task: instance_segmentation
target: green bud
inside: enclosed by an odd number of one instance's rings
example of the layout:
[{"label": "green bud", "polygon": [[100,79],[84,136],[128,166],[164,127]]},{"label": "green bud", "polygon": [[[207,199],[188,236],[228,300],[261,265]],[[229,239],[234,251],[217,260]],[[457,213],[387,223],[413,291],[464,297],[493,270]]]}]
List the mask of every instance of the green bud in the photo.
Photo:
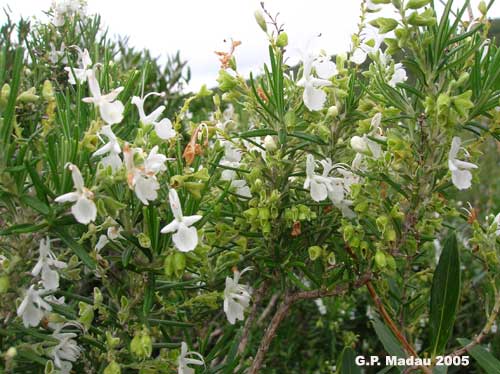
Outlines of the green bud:
[{"label": "green bud", "polygon": [[23,92],[17,97],[17,101],[19,102],[26,103],[33,103],[38,101],[39,100],[39,96],[35,94],[37,92],[36,91],[34,87],[31,88]]},{"label": "green bud", "polygon": [[374,258],[376,265],[380,268],[384,268],[387,264],[386,257],[384,253],[382,251],[378,250],[377,251]]},{"label": "green bud", "polygon": [[149,236],[144,233],[141,233],[137,235],[137,238],[141,247],[144,248],[150,248],[151,246],[151,240]]},{"label": "green bud", "polygon": [[165,258],[163,267],[164,269],[165,275],[170,278],[174,273],[175,272],[174,259],[173,254],[169,255]]},{"label": "green bud", "polygon": [[430,7],[423,12],[420,14],[416,13],[418,12],[413,12],[408,18],[408,23],[414,26],[432,26],[436,23],[436,19],[434,13],[434,12]]},{"label": "green bud", "polygon": [[384,233],[384,238],[386,241],[393,242],[396,240],[396,235],[397,237],[396,231],[392,228],[388,228]]},{"label": "green bud", "polygon": [[268,220],[270,217],[270,209],[266,207],[261,207],[263,208],[258,208],[259,214],[259,218],[262,220]]},{"label": "green bud", "polygon": [[336,105],[329,107],[327,112],[327,116],[336,117],[338,116],[339,112],[339,111]]},{"label": "green bud", "polygon": [[285,32],[281,32],[278,36],[276,42],[276,44],[279,48],[283,48],[287,46],[288,44],[288,37],[286,33]]},{"label": "green bud", "polygon": [[111,361],[105,369],[104,368],[103,374],[121,374],[121,368],[119,364],[115,361],[113,361],[115,360]]},{"label": "green bud", "polygon": [[308,248],[308,250],[309,258],[313,261],[314,261],[320,257],[322,253],[323,249],[319,246],[312,246]]},{"label": "green bud", "polygon": [[219,78],[218,76],[217,81],[219,84],[219,89],[223,92],[229,91],[236,87],[237,85],[237,79],[230,74],[226,71],[222,69],[219,72]]},{"label": "green bud", "polygon": [[175,252],[173,256],[173,263],[174,271],[177,277],[180,278],[183,274],[186,267],[186,256],[184,253],[180,252]]},{"label": "green bud", "polygon": [[84,325],[87,329],[92,325],[92,322],[94,318],[94,311],[92,306],[88,304],[83,302],[78,302],[79,308],[79,317],[78,321]]},{"label": "green bud", "polygon": [[9,288],[10,284],[10,282],[9,277],[6,275],[4,275],[0,277],[0,294],[6,293]]},{"label": "green bud", "polygon": [[472,91],[468,90],[460,95],[453,97],[452,100],[453,107],[458,114],[462,117],[467,117],[470,109],[474,107],[473,101],[472,103],[471,99],[472,95]]},{"label": "green bud", "polygon": [[267,25],[265,21],[265,19],[261,11],[260,10],[256,10],[254,13],[254,16],[257,23],[261,29],[265,32],[267,32]]},{"label": "green bud", "polygon": [[386,258],[388,267],[392,270],[396,270],[397,264],[396,266],[396,262],[393,256],[391,255],[387,255]]},{"label": "green bud", "polygon": [[385,231],[389,221],[387,216],[386,215],[382,215],[382,216],[377,217],[376,222],[378,230],[382,233],[386,232]]},{"label": "green bud", "polygon": [[50,374],[54,373],[54,364],[52,360],[48,360],[45,365],[44,374]]},{"label": "green bud", "polygon": [[478,6],[478,9],[483,16],[486,16],[488,11],[486,3],[484,0],[481,0]]},{"label": "green bud", "polygon": [[185,181],[184,186],[189,193],[197,200],[201,200],[201,191],[204,189],[205,185],[204,183],[196,182],[186,182]]},{"label": "green bud", "polygon": [[334,252],[330,252],[327,257],[327,260],[328,264],[332,266],[336,264],[336,257]]},{"label": "green bud", "polygon": [[142,332],[136,332],[136,333],[130,344],[130,350],[132,354],[138,358],[142,359],[147,357],[146,353],[147,353],[144,348],[142,342]]},{"label": "green bud", "polygon": [[427,5],[432,1],[430,0],[409,0],[406,6],[406,9],[419,9]]},{"label": "green bud", "polygon": [[103,296],[99,288],[95,287],[94,286],[93,292],[94,306],[98,307],[98,306],[102,304],[103,298]]},{"label": "green bud", "polygon": [[384,34],[389,32],[393,30],[399,25],[398,21],[392,18],[390,18],[380,17],[370,22],[371,25],[378,28],[380,34]]},{"label": "green bud", "polygon": [[42,96],[44,100],[49,101],[53,99],[54,97],[54,93],[53,86],[50,80],[45,80],[43,84],[42,92]]},{"label": "green bud", "polygon": [[7,83],[5,83],[2,87],[0,97],[0,107],[5,108],[6,104],[7,105],[11,90],[10,85]]},{"label": "green bud", "polygon": [[116,337],[113,337],[111,333],[108,331],[106,331],[106,344],[109,350],[111,350],[115,348],[120,342],[120,338]]}]

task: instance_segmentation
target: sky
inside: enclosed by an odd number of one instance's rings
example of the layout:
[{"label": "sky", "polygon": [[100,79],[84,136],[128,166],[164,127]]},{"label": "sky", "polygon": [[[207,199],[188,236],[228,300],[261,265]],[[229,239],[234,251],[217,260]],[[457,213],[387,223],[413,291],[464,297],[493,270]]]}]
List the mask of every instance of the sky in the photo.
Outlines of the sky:
[{"label": "sky", "polygon": [[[267,61],[267,38],[255,22],[254,11],[260,8],[260,0],[88,0],[88,13],[99,13],[112,34],[128,36],[131,44],[140,49],[145,48],[151,50],[153,55],[164,57],[179,50],[183,59],[187,60],[191,69],[192,77],[189,88],[196,91],[202,84],[215,85],[220,64],[214,50],[228,50],[230,38],[243,42],[235,52],[239,72],[247,76],[250,71],[259,72],[263,63]],[[297,59],[298,49],[304,48],[308,40],[314,35],[321,35],[316,44],[327,52],[333,54],[348,51],[350,44],[350,37],[357,29],[361,0],[267,0],[264,5],[273,14],[279,12],[278,20],[283,24],[289,38],[289,58],[291,62]],[[43,10],[50,8],[51,0],[0,0],[0,9],[9,4],[16,18],[20,15],[25,17],[36,16],[44,20]],[[500,0],[494,3],[490,11],[490,17],[500,17]],[[474,11],[478,16],[477,5],[480,0],[471,0]],[[457,8],[464,0],[455,0]],[[5,18],[3,11],[0,15],[0,22]],[[385,11],[384,16],[391,15],[390,11]]]}]

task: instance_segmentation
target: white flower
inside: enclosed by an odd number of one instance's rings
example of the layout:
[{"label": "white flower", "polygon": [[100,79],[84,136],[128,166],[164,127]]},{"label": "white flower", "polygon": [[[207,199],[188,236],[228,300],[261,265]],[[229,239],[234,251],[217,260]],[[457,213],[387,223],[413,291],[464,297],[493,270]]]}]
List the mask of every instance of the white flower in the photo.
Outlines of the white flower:
[{"label": "white flower", "polygon": [[171,122],[168,118],[165,118],[160,121],[157,121],[165,109],[165,106],[161,106],[156,109],[148,115],[145,114],[144,107],[144,103],[147,98],[152,95],[162,97],[166,96],[162,93],[152,92],[146,95],[142,98],[135,96],[132,99],[132,104],[136,105],[138,109],[141,122],[145,125],[153,125],[156,133],[160,138],[166,140],[175,137],[176,134]]},{"label": "white flower", "polygon": [[224,311],[230,324],[234,324],[238,320],[244,321],[244,311],[249,305],[252,291],[248,285],[240,285],[239,282],[240,276],[252,268],[246,268],[240,273],[238,270],[234,271],[233,278],[227,277],[226,278],[224,294]]},{"label": "white flower", "polygon": [[63,41],[61,44],[60,50],[56,50],[55,46],[53,42],[50,43],[51,50],[49,54],[49,60],[50,60],[52,64],[56,64],[60,61],[61,63],[66,64],[67,63],[67,59],[65,53],[65,45]]},{"label": "white flower", "polygon": [[101,161],[105,167],[109,166],[112,168],[113,172],[119,169],[122,165],[122,161],[119,155],[121,153],[121,149],[116,136],[113,132],[110,125],[106,125],[101,128],[100,134],[104,135],[108,138],[108,142],[103,146],[93,153],[93,156],[98,156],[102,155],[107,154]]},{"label": "white flower", "polygon": [[86,224],[95,221],[97,210],[93,200],[94,194],[84,186],[84,182],[81,173],[77,166],[70,163],[66,165],[72,173],[72,178],[76,191],[74,192],[67,193],[56,198],[55,201],[59,203],[70,202],[76,202],[71,209],[73,215],[79,223]]},{"label": "white flower", "polygon": [[[478,166],[474,164],[456,159],[460,149],[461,141],[460,137],[453,137],[450,151],[448,157],[448,165],[452,175],[452,181],[455,186],[460,190],[471,188],[472,173],[468,170],[477,168]],[[468,154],[465,148],[464,151]]]},{"label": "white flower", "polygon": [[52,2],[52,6],[53,14],[52,22],[54,26],[59,27],[63,26],[65,23],[65,16],[72,16],[76,14],[84,14],[85,10],[86,2],[82,0],[58,0]]},{"label": "white flower", "polygon": [[315,201],[319,202],[326,199],[328,196],[328,184],[330,183],[329,179],[321,175],[315,174],[315,163],[314,156],[308,154],[306,160],[306,178],[304,184],[304,189],[310,189],[311,198]]},{"label": "white flower", "polygon": [[51,354],[54,359],[55,366],[61,369],[70,370],[72,366],[71,362],[75,362],[80,355],[82,350],[77,344],[76,340],[73,339],[77,337],[77,334],[73,333],[62,333],[59,329],[53,332],[52,337],[59,341],[57,345],[52,349]]},{"label": "white flower", "polygon": [[369,53],[374,53],[378,51],[384,38],[383,35],[380,35],[375,27],[367,26],[360,35],[361,43],[360,45],[353,53],[350,60],[358,65],[362,64],[366,59]]},{"label": "white flower", "polygon": [[[187,365],[196,365],[200,366],[205,364],[202,356],[197,352],[192,351],[188,351],[188,347],[186,343],[182,341],[181,346],[181,352],[178,359],[178,374],[193,374],[196,372],[191,368]],[[192,356],[193,355],[200,359],[189,358],[188,356]]]},{"label": "white flower", "polygon": [[[224,158],[220,161],[220,165],[233,168],[237,168],[240,166],[240,162],[242,157],[241,151],[237,149],[228,141],[224,142],[225,153]],[[226,169],[222,171],[221,178],[223,180],[229,181],[235,179],[236,175],[236,170]]]},{"label": "white flower", "polygon": [[198,243],[198,236],[196,228],[191,226],[199,221],[202,217],[201,215],[183,216],[181,205],[176,189],[171,188],[169,191],[169,201],[172,212],[174,216],[174,220],[170,223],[161,229],[161,233],[169,233],[176,232],[172,235],[172,239],[176,247],[182,252],[188,252],[194,250]]},{"label": "white flower", "polygon": [[115,240],[119,238],[122,238],[121,234],[120,234],[123,230],[121,226],[112,226],[107,229],[107,235],[101,234],[97,242],[94,250],[99,251],[103,248],[108,244],[110,240]]},{"label": "white flower", "polygon": [[44,311],[51,311],[52,307],[43,299],[41,295],[46,290],[36,290],[32,284],[29,289],[28,289],[24,298],[17,310],[17,315],[23,319],[23,323],[25,327],[35,327],[39,324],[45,313]]},{"label": "white flower", "polygon": [[377,112],[372,119],[371,124],[371,129],[369,134],[365,134],[361,137],[357,136],[352,137],[350,142],[351,146],[356,152],[361,154],[370,156],[376,159],[380,158],[382,154],[382,147],[378,142],[371,139],[367,136],[369,135],[374,138],[381,140],[385,140],[385,137],[381,135],[381,127],[380,129],[382,114]]},{"label": "white flower", "polygon": [[316,299],[314,301],[318,308],[319,313],[322,315],[326,315],[327,313],[327,309],[325,305],[324,304],[323,300],[320,298]]},{"label": "white flower", "polygon": [[145,205],[149,205],[148,201],[154,201],[157,197],[157,191],[160,187],[156,177],[156,175],[159,171],[163,171],[167,168],[164,164],[167,159],[166,156],[157,153],[158,146],[153,147],[153,148],[142,166],[138,167],[134,166],[134,153],[136,152],[143,153],[142,149],[131,149],[128,144],[125,144],[123,152],[127,171],[127,178],[129,187],[133,190],[141,202]]},{"label": "white flower", "polygon": [[64,70],[68,72],[68,82],[73,85],[75,85],[77,80],[82,85],[87,79],[87,72],[91,71],[92,63],[89,53],[87,49],[81,50],[80,48],[76,47],[79,57],[80,67],[78,68],[65,67]]},{"label": "white flower", "polygon": [[38,261],[32,271],[32,276],[37,276],[41,273],[42,283],[45,289],[49,290],[53,290],[59,288],[59,276],[58,271],[52,268],[59,268],[59,269],[68,267],[66,263],[61,261],[58,261],[55,255],[50,248],[50,242],[49,238],[45,239],[41,239],[39,249],[39,257]]},{"label": "white flower", "polygon": [[238,180],[232,180],[231,184],[231,188],[232,187],[236,189],[236,194],[244,198],[250,198],[252,197],[250,189],[247,183],[244,179],[240,179]]},{"label": "white flower", "polygon": [[123,87],[119,87],[104,95],[101,95],[101,91],[94,70],[89,70],[87,73],[89,87],[92,97],[86,97],[81,100],[87,103],[92,103],[99,108],[101,118],[110,125],[118,123],[122,121],[123,117],[124,106],[121,101],[115,99],[124,88]]},{"label": "white flower", "polygon": [[394,87],[399,83],[405,82],[407,79],[407,75],[406,71],[401,63],[397,63],[394,67],[394,72],[389,82],[388,82],[390,86]]},{"label": "white flower", "polygon": [[[331,83],[328,79],[336,73],[336,68],[332,69],[331,63],[329,63],[329,60],[323,59],[316,62],[314,54],[308,53],[303,54],[303,74],[301,79],[297,82],[297,86],[304,87],[303,98],[304,103],[307,108],[312,111],[317,111],[323,109],[326,98],[326,93],[320,88],[331,85]],[[316,72],[320,78],[316,78],[312,76],[312,68],[316,67]]]}]

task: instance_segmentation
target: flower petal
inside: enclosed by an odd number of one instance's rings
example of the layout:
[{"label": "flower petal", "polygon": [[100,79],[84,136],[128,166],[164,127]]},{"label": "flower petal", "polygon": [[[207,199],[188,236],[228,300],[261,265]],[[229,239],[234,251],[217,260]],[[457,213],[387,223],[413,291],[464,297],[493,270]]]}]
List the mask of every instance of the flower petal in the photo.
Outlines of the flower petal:
[{"label": "flower petal", "polygon": [[95,221],[96,217],[97,210],[94,202],[91,200],[83,196],[82,195],[72,207],[71,210],[75,218],[79,223],[86,224]]},{"label": "flower petal", "polygon": [[195,227],[188,227],[183,223],[179,223],[177,232],[172,235],[172,239],[176,247],[182,252],[187,252],[191,251],[195,249],[198,243],[198,236],[197,231]]}]

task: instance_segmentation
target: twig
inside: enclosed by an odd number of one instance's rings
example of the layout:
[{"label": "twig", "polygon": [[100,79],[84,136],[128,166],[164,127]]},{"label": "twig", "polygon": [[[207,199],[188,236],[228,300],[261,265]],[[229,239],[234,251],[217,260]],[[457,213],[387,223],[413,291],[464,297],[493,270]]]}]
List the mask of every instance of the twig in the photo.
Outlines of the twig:
[{"label": "twig", "polygon": [[267,327],[258,349],[256,356],[247,374],[258,374],[263,363],[268,350],[280,324],[286,316],[294,303],[301,300],[314,299],[329,296],[334,296],[342,294],[353,288],[359,288],[365,285],[371,279],[372,275],[371,273],[366,273],[352,283],[339,285],[331,290],[324,289],[320,289],[312,291],[306,291],[285,295],[277,311]]},{"label": "twig", "polygon": [[[246,321],[243,330],[240,343],[238,347],[238,354],[242,354],[244,351],[248,342],[248,338],[250,330],[257,313],[257,309],[263,297],[267,288],[267,283],[264,282],[257,290],[254,297],[253,301],[252,308]],[[245,359],[242,355],[241,360]],[[240,364],[241,366],[241,361]]]},{"label": "twig", "polygon": [[257,321],[257,325],[260,326],[271,312],[273,309],[281,293],[277,292],[272,295],[272,296],[268,304]]},{"label": "twig", "polygon": [[497,295],[495,304],[489,317],[485,325],[481,331],[470,343],[459,349],[458,349],[452,353],[451,352],[451,356],[460,356],[468,352],[468,350],[481,343],[482,340],[489,334],[492,327],[497,317],[500,312],[500,295]]}]

